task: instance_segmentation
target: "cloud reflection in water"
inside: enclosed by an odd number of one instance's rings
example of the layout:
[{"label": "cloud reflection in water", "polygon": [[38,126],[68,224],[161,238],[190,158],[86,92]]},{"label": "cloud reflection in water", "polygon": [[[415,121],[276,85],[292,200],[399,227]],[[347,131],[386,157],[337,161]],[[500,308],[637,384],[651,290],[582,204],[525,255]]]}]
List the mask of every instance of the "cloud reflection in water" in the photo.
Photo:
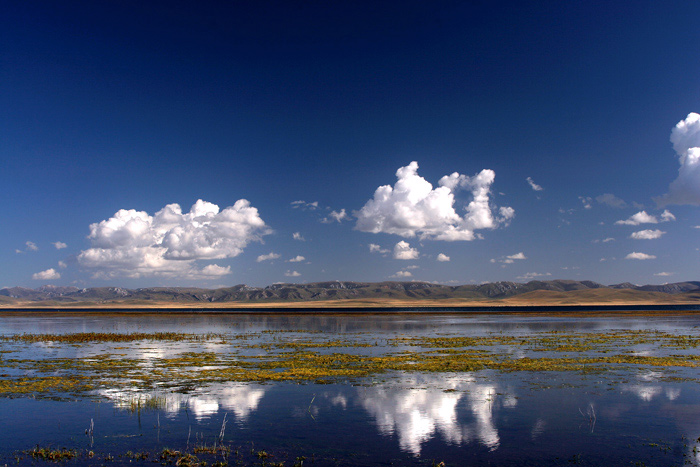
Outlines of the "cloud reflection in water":
[{"label": "cloud reflection in water", "polygon": [[[495,383],[477,383],[473,376],[467,374],[448,378],[418,376],[404,382],[403,387],[370,387],[359,395],[361,405],[375,418],[379,431],[385,435],[397,434],[401,449],[418,456],[421,451],[422,444],[439,433],[446,442],[459,445],[476,440],[491,450],[497,449],[501,443],[493,418],[493,412],[499,408],[513,408],[518,402],[513,396],[504,398],[497,396],[498,388]],[[468,423],[460,422],[458,415],[458,406],[463,401],[471,413],[472,421]],[[439,381],[440,387],[434,386]]]}]

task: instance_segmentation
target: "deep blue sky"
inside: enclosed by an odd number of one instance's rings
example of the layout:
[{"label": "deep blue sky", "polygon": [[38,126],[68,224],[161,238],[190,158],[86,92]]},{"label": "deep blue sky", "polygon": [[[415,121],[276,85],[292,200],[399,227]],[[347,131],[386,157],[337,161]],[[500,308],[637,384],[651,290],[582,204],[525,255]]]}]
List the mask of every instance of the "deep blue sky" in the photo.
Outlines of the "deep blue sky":
[{"label": "deep blue sky", "polygon": [[[657,283],[699,279],[700,171],[688,164],[677,189],[669,191],[685,156],[675,150],[668,138],[676,124],[686,119],[687,149],[700,145],[700,126],[688,114],[700,111],[700,2],[464,2],[50,2],[6,2],[0,20],[0,194],[5,211],[0,229],[0,286],[79,285],[262,285],[282,281],[415,279],[448,283],[563,278],[616,282]],[[416,160],[418,175],[437,188],[441,177],[455,172],[471,177],[488,168],[496,179],[486,186],[491,225],[468,223],[465,208],[474,196],[474,182],[455,189],[452,221],[438,215],[441,204],[403,204],[393,197],[371,213],[367,204],[378,187],[397,183],[396,171]],[[222,214],[205,219],[185,215],[199,198],[224,210],[244,198],[254,209],[242,230],[239,218],[222,223]],[[173,202],[185,213],[177,223],[159,224],[154,214]],[[136,211],[121,219],[142,218],[143,223],[97,228],[121,209]],[[658,223],[617,224],[642,211]],[[396,260],[394,250],[401,240],[417,251]],[[512,207],[515,216],[498,221],[500,207]],[[444,231],[456,227],[463,239],[445,239]],[[347,216],[338,222],[330,215],[343,209]],[[676,220],[661,221],[666,209]],[[535,192],[526,177],[544,189]],[[440,252],[451,260],[436,261]]]}]

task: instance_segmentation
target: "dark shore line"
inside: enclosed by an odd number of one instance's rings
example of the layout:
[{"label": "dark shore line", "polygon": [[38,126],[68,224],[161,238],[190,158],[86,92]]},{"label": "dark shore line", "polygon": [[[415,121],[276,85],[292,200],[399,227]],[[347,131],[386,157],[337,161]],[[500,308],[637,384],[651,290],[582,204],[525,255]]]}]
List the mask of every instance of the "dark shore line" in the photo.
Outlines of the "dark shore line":
[{"label": "dark shore line", "polygon": [[48,307],[26,308],[0,308],[0,315],[6,313],[33,313],[128,314],[157,314],[161,313],[174,314],[412,314],[433,313],[456,314],[467,314],[550,313],[580,313],[621,312],[625,313],[680,312],[700,312],[700,304],[662,304],[658,305],[515,305],[493,306],[408,306],[386,307],[291,307],[259,306],[247,308],[241,307],[221,308],[201,307],[132,307],[128,308],[88,307]]}]

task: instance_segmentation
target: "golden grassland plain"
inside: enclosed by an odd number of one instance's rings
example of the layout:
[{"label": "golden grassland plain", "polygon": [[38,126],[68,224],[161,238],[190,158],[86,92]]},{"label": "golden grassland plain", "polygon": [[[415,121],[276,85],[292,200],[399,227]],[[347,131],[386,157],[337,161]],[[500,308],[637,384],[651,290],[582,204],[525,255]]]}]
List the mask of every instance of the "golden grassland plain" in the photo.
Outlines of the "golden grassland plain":
[{"label": "golden grassland plain", "polygon": [[515,336],[496,332],[470,337],[452,335],[375,337],[361,333],[349,333],[330,338],[325,333],[297,330],[251,332],[242,334],[134,333],[18,334],[0,337],[0,396],[30,395],[40,397],[83,394],[89,396],[105,390],[162,391],[189,392],[215,383],[238,382],[267,382],[372,384],[413,373],[462,373],[486,370],[500,372],[569,372],[606,374],[625,379],[630,373],[656,371],[661,379],[695,380],[683,370],[700,368],[700,336],[676,334],[654,330],[591,332],[547,331]]},{"label": "golden grassland plain", "polygon": [[16,299],[0,302],[0,310],[43,309],[147,309],[216,310],[267,309],[271,308],[297,310],[301,309],[382,308],[403,308],[408,309],[429,307],[452,308],[487,307],[507,307],[511,306],[526,307],[571,306],[631,305],[650,308],[660,305],[700,305],[700,293],[671,294],[624,289],[610,289],[603,288],[562,292],[541,290],[499,299],[475,299],[453,298],[438,299],[422,298],[412,299],[378,298],[295,301],[260,301],[248,302],[226,301],[221,302],[137,300],[133,299],[100,301],[36,301]]}]

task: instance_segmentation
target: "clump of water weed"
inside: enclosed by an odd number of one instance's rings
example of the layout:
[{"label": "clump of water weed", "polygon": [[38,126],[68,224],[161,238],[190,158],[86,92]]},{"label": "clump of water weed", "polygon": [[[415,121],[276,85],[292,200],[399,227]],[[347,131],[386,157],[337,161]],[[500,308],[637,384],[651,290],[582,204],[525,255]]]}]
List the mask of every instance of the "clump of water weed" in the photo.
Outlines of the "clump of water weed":
[{"label": "clump of water weed", "polygon": [[47,448],[49,447],[44,448],[37,446],[29,451],[25,451],[25,453],[36,459],[48,461],[58,461],[69,460],[78,456],[77,451],[64,448],[57,449]]}]

